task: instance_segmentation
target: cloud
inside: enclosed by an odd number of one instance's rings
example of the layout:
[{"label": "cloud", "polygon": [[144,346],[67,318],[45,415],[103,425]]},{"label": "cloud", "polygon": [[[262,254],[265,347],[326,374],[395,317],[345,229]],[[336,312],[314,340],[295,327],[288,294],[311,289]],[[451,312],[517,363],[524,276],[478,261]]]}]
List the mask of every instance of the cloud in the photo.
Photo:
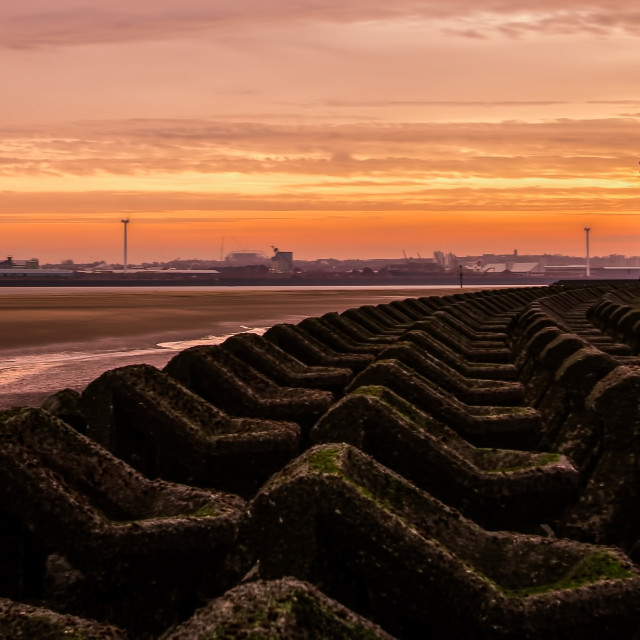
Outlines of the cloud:
[{"label": "cloud", "polygon": [[0,41],[3,47],[18,49],[44,47],[175,39],[198,35],[253,31],[267,26],[291,28],[300,25],[331,23],[344,25],[368,22],[425,23],[449,33],[468,38],[479,38],[496,32],[511,38],[541,33],[562,35],[578,33],[600,36],[609,36],[624,33],[636,35],[640,30],[640,13],[632,0],[605,1],[567,0],[559,4],[553,0],[512,0],[507,3],[496,0],[401,0],[391,3],[385,0],[325,0],[320,3],[315,0],[236,0],[232,2],[205,0],[139,0],[135,1],[112,0],[108,3],[96,0],[84,0],[81,6],[70,0],[23,0],[19,3],[5,3],[0,9]]},{"label": "cloud", "polygon": [[535,212],[540,214],[586,212],[592,215],[628,215],[637,213],[637,190],[632,188],[576,187],[542,187],[498,188],[460,186],[445,188],[415,188],[396,191],[391,195],[371,189],[355,193],[329,194],[320,189],[313,191],[309,189],[304,194],[286,193],[275,195],[249,196],[241,193],[189,192],[170,190],[147,192],[125,191],[47,192],[4,192],[0,201],[0,218],[4,221],[34,222],[39,220],[53,222],[118,220],[121,215],[136,215],[137,219],[151,221],[168,220],[221,222],[238,221],[246,222],[256,219],[296,219],[307,216],[364,212],[422,211],[440,212],[485,211],[494,215],[498,212]]},{"label": "cloud", "polygon": [[46,127],[0,129],[0,175],[8,179],[28,176],[102,178],[110,176],[137,179],[170,176],[177,184],[191,174],[206,176],[255,175],[282,184],[283,177],[290,179],[291,186],[323,178],[376,179],[380,185],[403,179],[469,178],[522,179],[526,178],[569,179],[618,179],[630,174],[638,151],[633,142],[638,118],[564,119],[545,122],[374,123],[290,125],[255,122],[228,122],[201,120],[131,120],[76,123],[50,130]]},{"label": "cloud", "polygon": [[[411,107],[420,106],[429,107],[433,106],[460,107],[530,107],[571,105],[575,103],[561,100],[449,100],[397,100],[386,99],[380,100],[359,101],[353,100],[328,100],[321,104],[328,107],[346,107],[363,108],[380,107],[384,108],[391,107]],[[617,104],[626,105],[639,103],[640,101],[591,101],[587,104]],[[312,104],[300,105],[298,106],[318,106],[317,102]]]}]

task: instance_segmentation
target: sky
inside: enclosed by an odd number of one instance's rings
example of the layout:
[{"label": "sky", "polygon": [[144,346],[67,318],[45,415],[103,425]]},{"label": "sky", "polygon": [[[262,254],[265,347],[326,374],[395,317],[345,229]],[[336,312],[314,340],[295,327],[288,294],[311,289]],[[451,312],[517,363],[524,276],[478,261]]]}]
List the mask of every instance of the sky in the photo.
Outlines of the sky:
[{"label": "sky", "polygon": [[197,258],[217,259],[231,251],[292,251],[297,259],[431,256],[435,250],[464,255],[513,252],[585,255],[585,226],[590,228],[591,255],[640,255],[640,82],[640,12],[633,0],[251,0],[0,0],[0,254],[46,262],[122,261],[124,219],[128,219],[128,259],[133,263]]}]

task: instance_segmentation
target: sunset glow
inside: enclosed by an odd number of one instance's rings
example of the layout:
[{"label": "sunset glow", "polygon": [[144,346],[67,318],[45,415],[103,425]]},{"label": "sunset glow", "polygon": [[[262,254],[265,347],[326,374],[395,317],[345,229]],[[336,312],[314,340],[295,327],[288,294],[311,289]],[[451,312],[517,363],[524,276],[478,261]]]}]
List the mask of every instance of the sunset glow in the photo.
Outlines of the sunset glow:
[{"label": "sunset glow", "polygon": [[0,70],[3,80],[0,135],[0,253],[58,263],[61,259],[118,261],[121,257],[122,217],[129,217],[129,258],[134,262],[196,258],[219,259],[222,250],[268,250],[274,244],[300,259],[431,255],[435,249],[460,255],[510,252],[583,254],[583,227],[591,227],[591,255],[640,255],[639,89],[640,14],[632,1],[471,0],[366,0],[235,0],[113,0],[109,4],[92,0],[27,0],[0,5]]}]

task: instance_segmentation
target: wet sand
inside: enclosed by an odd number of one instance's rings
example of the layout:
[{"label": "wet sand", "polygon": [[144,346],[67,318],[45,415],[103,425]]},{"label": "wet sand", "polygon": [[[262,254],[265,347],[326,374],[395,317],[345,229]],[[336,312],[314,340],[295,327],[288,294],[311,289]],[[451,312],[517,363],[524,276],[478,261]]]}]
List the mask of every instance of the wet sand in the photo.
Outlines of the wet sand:
[{"label": "wet sand", "polygon": [[[460,288],[425,288],[356,289],[234,290],[212,291],[190,290],[94,291],[77,290],[25,292],[0,291],[0,409],[16,406],[36,406],[53,393],[65,387],[80,390],[106,370],[130,364],[147,363],[161,368],[176,352],[166,343],[187,341],[210,336],[225,336],[251,329],[264,329],[281,322],[297,323],[304,318],[367,304],[378,304],[411,297],[460,293]],[[464,292],[476,290],[469,287]]]}]

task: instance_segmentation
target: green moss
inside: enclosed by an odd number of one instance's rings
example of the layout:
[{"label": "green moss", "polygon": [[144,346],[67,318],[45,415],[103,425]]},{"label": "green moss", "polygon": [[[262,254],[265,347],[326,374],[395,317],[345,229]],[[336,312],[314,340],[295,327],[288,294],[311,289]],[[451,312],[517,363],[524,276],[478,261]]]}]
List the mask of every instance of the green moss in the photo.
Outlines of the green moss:
[{"label": "green moss", "polygon": [[216,517],[221,515],[221,511],[212,504],[208,503],[193,511],[184,513],[165,515],[146,515],[136,519],[122,520],[113,520],[101,513],[102,520],[111,525],[121,526],[125,526],[137,523],[142,523],[146,521],[185,519],[208,517]]},{"label": "green moss", "polygon": [[360,387],[354,391],[351,395],[361,395],[375,398],[389,407],[396,413],[401,415],[422,428],[424,427],[423,423],[425,418],[425,414],[413,404],[398,395],[385,386],[380,386],[372,385]]},{"label": "green moss", "polygon": [[323,448],[312,453],[307,459],[307,463],[310,468],[315,471],[335,475],[339,475],[341,471],[336,459],[340,452],[339,448],[333,447],[323,447]]},{"label": "green moss", "polygon": [[215,517],[220,515],[220,511],[212,504],[206,504],[195,511],[187,514],[183,517],[195,518],[200,517]]},{"label": "green moss", "polygon": [[340,476],[344,481],[354,487],[363,496],[389,511],[394,511],[394,506],[386,499],[364,487],[357,479],[345,473],[337,458],[341,455],[342,451],[341,447],[325,447],[319,450],[312,452],[307,459],[307,464],[311,470],[321,473]]},{"label": "green moss", "polygon": [[372,396],[382,400],[385,391],[387,391],[386,387],[380,386],[371,385],[369,386],[362,386],[355,389],[350,395],[359,395]]},{"label": "green moss", "polygon": [[545,466],[549,464],[557,462],[561,459],[561,455],[557,453],[547,453],[540,456],[536,461],[537,466]]},{"label": "green moss", "polygon": [[514,597],[525,597],[531,595],[546,593],[550,591],[574,589],[589,584],[608,579],[627,579],[632,577],[632,573],[618,562],[615,557],[605,552],[596,552],[586,557],[576,565],[561,579],[554,583],[539,585],[534,585],[520,589],[507,591],[507,595]]}]

